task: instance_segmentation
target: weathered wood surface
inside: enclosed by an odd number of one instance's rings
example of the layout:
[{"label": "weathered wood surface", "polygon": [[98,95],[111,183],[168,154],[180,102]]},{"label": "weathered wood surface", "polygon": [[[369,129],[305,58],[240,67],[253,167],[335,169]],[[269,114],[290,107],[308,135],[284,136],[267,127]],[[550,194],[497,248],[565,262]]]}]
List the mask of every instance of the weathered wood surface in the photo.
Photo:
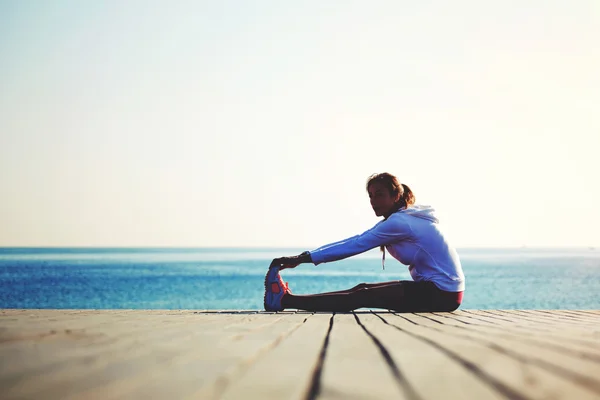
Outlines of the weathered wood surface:
[{"label": "weathered wood surface", "polygon": [[600,399],[600,310],[467,310],[450,313],[401,314],[365,311],[343,314],[293,312],[267,313],[252,311],[222,312],[181,310],[0,310],[0,399],[13,399],[353,399],[365,398],[400,399]]}]

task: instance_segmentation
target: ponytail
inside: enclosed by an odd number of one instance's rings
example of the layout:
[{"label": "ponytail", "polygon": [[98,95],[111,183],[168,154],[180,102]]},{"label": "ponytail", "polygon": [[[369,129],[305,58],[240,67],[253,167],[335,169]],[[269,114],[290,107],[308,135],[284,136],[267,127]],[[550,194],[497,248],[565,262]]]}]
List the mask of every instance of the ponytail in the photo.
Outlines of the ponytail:
[{"label": "ponytail", "polygon": [[411,206],[415,204],[415,197],[411,189],[405,184],[401,184],[403,191],[402,195],[401,200],[403,203],[405,208],[411,207]]}]

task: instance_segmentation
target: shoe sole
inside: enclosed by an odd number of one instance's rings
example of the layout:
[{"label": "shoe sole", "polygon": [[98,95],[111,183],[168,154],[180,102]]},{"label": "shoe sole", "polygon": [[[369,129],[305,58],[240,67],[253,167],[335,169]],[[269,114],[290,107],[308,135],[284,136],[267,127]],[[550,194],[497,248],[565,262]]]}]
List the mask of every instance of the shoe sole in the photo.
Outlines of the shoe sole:
[{"label": "shoe sole", "polygon": [[265,310],[267,310],[267,304],[266,300],[267,292],[267,283],[269,271],[268,271],[266,275],[265,274],[264,285],[265,291],[263,299],[263,305]]},{"label": "shoe sole", "polygon": [[267,296],[268,278],[270,272],[270,268],[265,275],[264,283],[265,293],[263,299],[263,304],[264,308],[266,311],[268,310],[266,298]]}]

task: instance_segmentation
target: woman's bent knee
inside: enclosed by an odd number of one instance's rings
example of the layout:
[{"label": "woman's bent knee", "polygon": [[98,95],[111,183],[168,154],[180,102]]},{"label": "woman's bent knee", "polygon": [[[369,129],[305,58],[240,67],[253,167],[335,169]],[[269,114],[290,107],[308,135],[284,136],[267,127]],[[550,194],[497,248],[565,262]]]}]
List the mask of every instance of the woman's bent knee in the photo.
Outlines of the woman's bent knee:
[{"label": "woman's bent knee", "polygon": [[368,284],[364,283],[361,283],[357,285],[350,289],[350,291],[354,292],[368,288]]}]

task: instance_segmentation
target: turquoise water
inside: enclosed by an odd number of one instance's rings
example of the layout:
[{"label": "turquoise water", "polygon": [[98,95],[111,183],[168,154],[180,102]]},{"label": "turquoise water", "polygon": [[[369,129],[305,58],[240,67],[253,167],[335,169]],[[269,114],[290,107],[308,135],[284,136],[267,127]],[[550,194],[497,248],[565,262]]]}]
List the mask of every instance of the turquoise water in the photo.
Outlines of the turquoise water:
[{"label": "turquoise water", "polygon": [[[209,309],[262,309],[263,279],[271,259],[279,256],[297,254],[306,249],[251,249],[235,248],[167,249],[149,248],[145,249],[23,248],[0,248],[0,308]],[[470,309],[600,309],[600,249],[459,249],[466,278],[466,289],[463,308]],[[385,270],[381,269],[380,251],[374,250],[356,257],[316,267],[309,263],[281,273],[294,293],[305,294],[347,289],[359,283],[411,279],[405,266],[388,256]]]}]

